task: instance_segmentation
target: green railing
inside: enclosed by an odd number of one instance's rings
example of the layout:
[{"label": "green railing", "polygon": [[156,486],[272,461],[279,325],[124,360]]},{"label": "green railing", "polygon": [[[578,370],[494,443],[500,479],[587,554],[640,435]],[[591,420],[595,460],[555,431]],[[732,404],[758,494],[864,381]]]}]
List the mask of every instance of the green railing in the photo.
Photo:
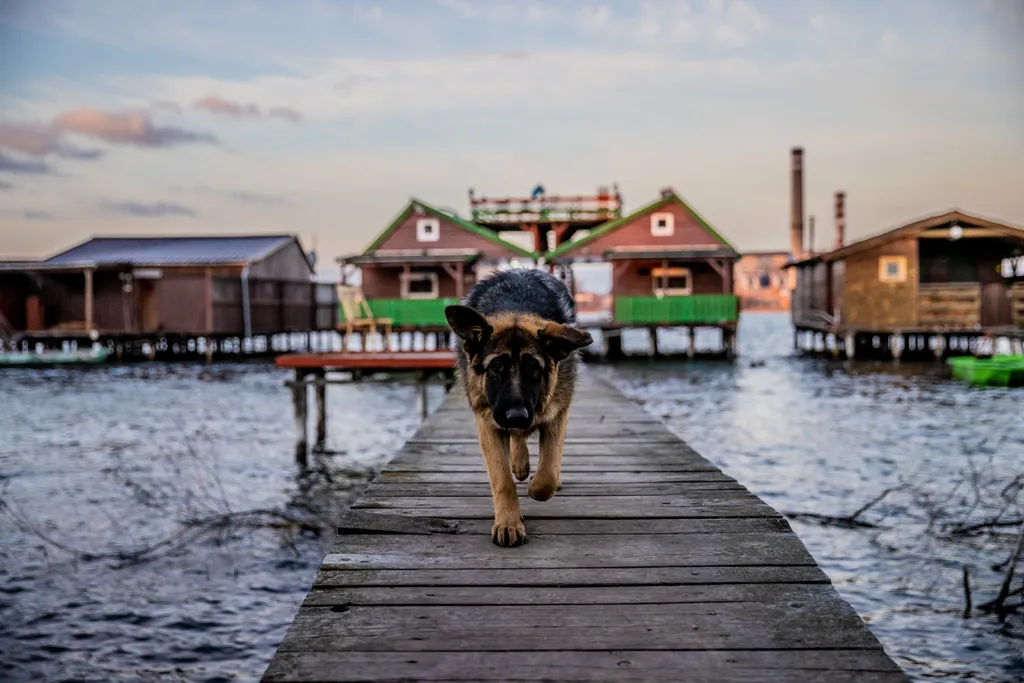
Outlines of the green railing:
[{"label": "green railing", "polygon": [[708,295],[668,296],[661,298],[653,296],[614,296],[614,319],[615,323],[632,325],[647,324],[719,324],[738,321],[738,297],[731,294],[706,294]]},{"label": "green railing", "polygon": [[[370,309],[375,317],[391,319],[394,326],[446,326],[447,322],[444,313],[445,306],[458,304],[459,300],[455,298],[425,299],[367,299]],[[345,315],[341,314],[340,319],[344,320]]]}]

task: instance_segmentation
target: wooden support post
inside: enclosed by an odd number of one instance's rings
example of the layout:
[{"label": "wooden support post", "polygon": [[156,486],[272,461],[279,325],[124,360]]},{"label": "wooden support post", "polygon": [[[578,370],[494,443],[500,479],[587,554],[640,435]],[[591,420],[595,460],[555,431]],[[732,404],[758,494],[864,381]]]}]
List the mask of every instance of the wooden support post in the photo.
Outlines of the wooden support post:
[{"label": "wooden support post", "polygon": [[726,355],[730,360],[736,358],[738,354],[737,331],[734,329],[723,328],[722,332]]},{"label": "wooden support post", "polygon": [[292,386],[294,417],[296,432],[296,461],[301,465],[306,465],[307,461],[308,438],[307,431],[307,395],[306,370],[296,370],[295,382]]},{"label": "wooden support post", "polygon": [[651,351],[653,357],[660,357],[660,353],[658,341],[658,328],[653,326],[648,328],[650,341]]},{"label": "wooden support post", "polygon": [[317,416],[316,431],[316,450],[320,451],[324,450],[325,446],[327,432],[326,393],[327,386],[326,381],[326,372],[322,370],[315,374],[315,396]]},{"label": "wooden support post", "polygon": [[205,326],[207,334],[212,334],[214,330],[213,290],[213,280],[212,269],[206,267],[205,272]]},{"label": "wooden support post", "polygon": [[945,354],[947,343],[945,335],[940,334],[933,337],[933,341],[934,345],[933,350],[936,360],[942,360]]},{"label": "wooden support post", "polygon": [[687,356],[690,360],[694,359],[695,355],[695,328],[691,326],[687,328],[688,332],[688,343]]},{"label": "wooden support post", "polygon": [[620,330],[616,330],[614,334],[606,334],[605,336],[607,347],[607,357],[610,359],[620,359],[624,356],[622,346],[622,336]]},{"label": "wooden support post", "polygon": [[895,332],[889,335],[889,347],[892,358],[896,363],[900,360],[903,350],[903,345],[902,343],[903,339],[902,334],[898,332]]},{"label": "wooden support post", "polygon": [[848,360],[854,360],[856,353],[856,334],[853,332],[848,332],[845,336],[844,345],[845,355]]},{"label": "wooden support post", "polygon": [[94,295],[93,272],[93,268],[88,268],[84,270],[84,306],[85,330],[87,334],[93,329],[94,305]]}]

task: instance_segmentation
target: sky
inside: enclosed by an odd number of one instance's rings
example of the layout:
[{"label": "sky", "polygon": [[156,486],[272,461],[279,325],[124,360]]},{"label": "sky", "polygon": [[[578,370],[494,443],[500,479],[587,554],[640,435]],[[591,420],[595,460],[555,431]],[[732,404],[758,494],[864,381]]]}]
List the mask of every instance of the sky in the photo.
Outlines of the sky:
[{"label": "sky", "polygon": [[540,181],[550,193],[577,194],[618,183],[628,211],[654,200],[669,185],[741,250],[788,248],[790,148],[804,147],[807,213],[816,216],[819,249],[831,242],[833,192],[847,192],[847,232],[852,239],[953,207],[1024,226],[1024,6],[1024,0],[608,0],[359,0],[0,0],[0,258],[45,257],[93,235],[296,233],[328,268],[337,256],[363,250],[412,197],[468,215],[467,189],[489,196],[524,195]]}]

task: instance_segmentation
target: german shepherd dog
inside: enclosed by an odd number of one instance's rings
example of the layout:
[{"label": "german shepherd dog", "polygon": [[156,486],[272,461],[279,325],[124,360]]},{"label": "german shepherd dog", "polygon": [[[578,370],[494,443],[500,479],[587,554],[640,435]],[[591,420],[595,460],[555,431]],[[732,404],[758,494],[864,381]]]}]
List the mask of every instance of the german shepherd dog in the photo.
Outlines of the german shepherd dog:
[{"label": "german shepherd dog", "polygon": [[509,269],[498,272],[475,285],[462,304],[449,306],[444,310],[450,327],[462,342],[457,348],[457,372],[475,417],[481,451],[486,464],[494,504],[493,542],[502,547],[514,547],[526,542],[527,536],[512,475],[522,482],[531,473],[526,437],[539,431],[540,454],[537,472],[529,481],[528,496],[541,502],[550,499],[560,487],[561,461],[569,408],[573,397],[578,363],[578,350],[592,343],[591,334],[575,327],[575,304],[565,284],[543,271],[529,269]]}]

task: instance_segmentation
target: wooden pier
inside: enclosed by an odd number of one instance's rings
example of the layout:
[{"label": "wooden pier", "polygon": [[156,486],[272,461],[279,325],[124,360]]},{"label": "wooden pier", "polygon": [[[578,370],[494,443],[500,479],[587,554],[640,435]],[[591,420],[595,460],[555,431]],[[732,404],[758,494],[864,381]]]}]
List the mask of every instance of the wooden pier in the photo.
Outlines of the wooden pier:
[{"label": "wooden pier", "polygon": [[[838,594],[781,515],[683,443],[654,418],[584,369],[568,427],[561,492],[543,504],[526,497],[526,481],[518,486],[530,541],[518,548],[499,548],[491,543],[492,503],[472,418],[457,387],[367,489],[339,525],[339,536],[262,680],[267,681],[656,681],[893,683],[908,680],[860,618]],[[537,445],[531,440],[531,459],[535,468]]]}]

